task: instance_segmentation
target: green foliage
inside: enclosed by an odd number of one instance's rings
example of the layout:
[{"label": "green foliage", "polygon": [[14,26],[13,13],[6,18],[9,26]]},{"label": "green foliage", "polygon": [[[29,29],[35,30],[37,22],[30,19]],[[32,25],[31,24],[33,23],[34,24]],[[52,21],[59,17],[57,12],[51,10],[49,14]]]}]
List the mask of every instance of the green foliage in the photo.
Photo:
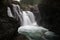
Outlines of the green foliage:
[{"label": "green foliage", "polygon": [[41,1],[39,0],[22,0],[21,3],[23,4],[27,4],[28,6],[28,4],[32,5],[37,4]]},{"label": "green foliage", "polygon": [[39,4],[40,0],[23,0],[20,2],[23,10],[24,9],[27,7],[29,6],[27,5],[32,5],[33,6],[37,4]]}]

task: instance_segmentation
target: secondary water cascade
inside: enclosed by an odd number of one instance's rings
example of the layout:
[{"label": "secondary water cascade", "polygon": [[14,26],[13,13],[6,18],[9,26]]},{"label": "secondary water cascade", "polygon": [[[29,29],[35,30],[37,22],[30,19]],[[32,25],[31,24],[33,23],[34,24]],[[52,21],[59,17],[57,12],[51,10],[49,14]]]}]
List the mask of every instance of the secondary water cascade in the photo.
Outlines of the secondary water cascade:
[{"label": "secondary water cascade", "polygon": [[[21,12],[19,5],[15,5],[13,4],[13,9],[15,13],[14,14],[16,14],[16,15],[13,15],[10,8],[9,7],[7,8],[8,10],[7,12],[8,12],[8,16],[13,18],[17,18],[17,15],[19,18],[21,22],[21,26],[18,28],[18,33],[26,36],[29,40],[48,40],[44,37],[45,33],[48,32],[48,29],[44,28],[42,26],[38,26],[36,21],[35,21],[35,18],[32,12],[29,11],[23,11]],[[18,7],[18,10],[17,7]],[[49,33],[46,33],[49,34]],[[19,12],[18,11],[19,11]],[[15,16],[16,16],[16,17]],[[22,16],[22,17],[21,17]],[[51,32],[50,32],[51,33]]]}]

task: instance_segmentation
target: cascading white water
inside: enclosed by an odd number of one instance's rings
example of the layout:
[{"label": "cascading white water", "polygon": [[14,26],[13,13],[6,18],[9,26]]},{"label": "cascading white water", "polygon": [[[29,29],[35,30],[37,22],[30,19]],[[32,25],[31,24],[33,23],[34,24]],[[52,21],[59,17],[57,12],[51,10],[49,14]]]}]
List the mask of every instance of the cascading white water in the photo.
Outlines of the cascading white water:
[{"label": "cascading white water", "polygon": [[[25,35],[26,35],[26,37],[30,40],[47,40],[44,36],[45,34],[50,35],[48,32],[48,29],[42,27],[37,25],[37,24],[34,17],[33,13],[29,11],[22,11],[21,13],[20,6],[19,5],[11,4],[13,5],[14,15],[12,13],[10,8],[8,7],[7,13],[8,11],[8,16],[14,18],[18,20],[17,18],[19,18],[21,22],[21,25],[18,29],[18,33]],[[17,8],[18,8],[18,9],[17,10]],[[48,33],[45,33],[46,32]],[[51,34],[52,34],[52,33],[51,32]]]},{"label": "cascading white water", "polygon": [[9,17],[13,17],[12,13],[10,8],[8,6],[7,11]]},{"label": "cascading white water", "polygon": [[15,15],[14,14],[15,18],[19,18],[22,26],[23,23],[21,22],[23,22],[22,13],[19,5],[17,4],[12,4],[13,6],[13,8]]},{"label": "cascading white water", "polygon": [[26,25],[37,25],[37,24],[34,17],[33,13],[29,11],[23,11],[23,23],[24,27]]},{"label": "cascading white water", "polygon": [[[29,40],[40,40],[40,39],[42,40],[43,38],[44,40],[47,40],[44,38],[44,33],[48,31],[48,29],[45,29],[46,28],[40,27],[37,24],[35,20],[33,13],[29,11],[23,11],[23,15],[22,16],[23,16],[23,24],[22,24],[23,25],[18,28],[18,31],[20,34],[26,35]],[[31,38],[31,37],[33,37]],[[33,39],[32,39],[33,38]],[[41,39],[42,38],[42,39]]]},{"label": "cascading white water", "polygon": [[13,18],[17,20],[20,20],[22,26],[22,13],[19,5],[15,4],[12,4],[13,8],[14,15],[13,13],[12,13],[10,8],[8,6],[7,10],[8,16]]}]

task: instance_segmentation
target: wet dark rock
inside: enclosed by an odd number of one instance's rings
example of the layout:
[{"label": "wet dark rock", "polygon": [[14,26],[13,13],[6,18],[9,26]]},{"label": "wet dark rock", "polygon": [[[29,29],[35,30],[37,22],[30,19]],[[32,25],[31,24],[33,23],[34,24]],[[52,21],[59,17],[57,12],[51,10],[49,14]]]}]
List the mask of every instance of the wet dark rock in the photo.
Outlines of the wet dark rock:
[{"label": "wet dark rock", "polygon": [[0,16],[0,40],[11,40],[15,37],[16,37],[18,33],[17,34],[17,30],[20,25],[19,26],[18,21],[15,20],[15,19],[7,17],[1,18]]},{"label": "wet dark rock", "polygon": [[[17,22],[17,20],[12,18],[7,15],[7,4],[3,3],[3,1],[3,0],[1,0],[0,1],[0,40],[14,40],[17,35],[18,35],[17,30],[20,25],[18,20]],[[7,1],[5,0],[4,0],[4,1]]]},{"label": "wet dark rock", "polygon": [[41,23],[42,26],[50,30],[51,31],[55,32],[57,35],[60,35],[60,30],[59,32],[60,28],[60,1],[58,0],[43,0],[42,3],[41,3],[38,5],[40,13],[41,20],[40,21],[39,26]]}]

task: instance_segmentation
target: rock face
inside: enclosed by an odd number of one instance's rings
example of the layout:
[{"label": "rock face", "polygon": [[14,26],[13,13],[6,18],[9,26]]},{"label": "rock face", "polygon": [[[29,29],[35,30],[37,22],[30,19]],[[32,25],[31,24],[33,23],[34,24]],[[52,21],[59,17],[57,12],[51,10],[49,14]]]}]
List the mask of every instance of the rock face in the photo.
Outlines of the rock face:
[{"label": "rock face", "polygon": [[17,29],[19,26],[16,20],[13,19],[8,17],[3,17],[1,18],[0,16],[0,40],[10,40],[17,36]]},{"label": "rock face", "polygon": [[[18,35],[17,30],[20,25],[19,22],[15,19],[12,18],[7,15],[7,7],[6,3],[2,2],[4,1],[2,0],[0,2],[1,7],[0,5],[0,40],[14,40],[14,39],[17,35],[17,33]],[[5,1],[7,0],[3,0]]]},{"label": "rock face", "polygon": [[[1,8],[5,10],[0,11],[0,40],[13,40],[14,38],[15,37],[16,37],[18,33],[17,34],[17,30],[20,25],[18,21],[14,19],[7,16],[7,12],[6,7],[4,9],[3,7]],[[0,10],[1,10],[1,9],[0,8]]]},{"label": "rock face", "polygon": [[59,23],[60,19],[60,1],[58,0],[43,0],[42,3],[41,3],[38,5],[40,13],[41,19],[40,21],[43,27],[44,26],[46,28],[47,28],[51,31],[55,32],[56,34],[60,35],[60,30],[59,32],[60,28],[60,21]]}]

